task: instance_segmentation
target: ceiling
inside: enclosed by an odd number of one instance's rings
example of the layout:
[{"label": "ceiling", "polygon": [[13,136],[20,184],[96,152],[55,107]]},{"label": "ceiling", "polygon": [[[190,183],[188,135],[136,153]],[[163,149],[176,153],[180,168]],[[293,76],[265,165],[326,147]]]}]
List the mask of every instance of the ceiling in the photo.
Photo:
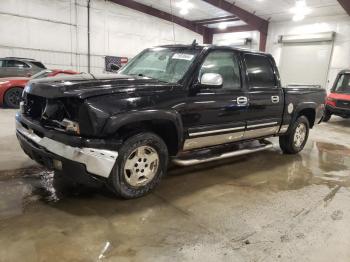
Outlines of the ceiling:
[{"label": "ceiling", "polygon": [[[229,0],[226,1],[231,3],[235,2],[237,6],[251,12],[256,12],[256,16],[257,15],[264,19],[271,19],[271,21],[281,21],[292,20],[293,14],[289,11],[295,4],[295,0],[236,0],[235,1]],[[308,15],[308,17],[314,17],[334,15],[341,15],[346,14],[345,10],[340,5],[337,0],[306,0],[307,6],[311,8],[312,10],[311,14]]]},{"label": "ceiling", "polygon": [[[289,11],[295,4],[295,0],[226,0],[227,2],[234,3],[238,6],[250,12],[254,13],[261,18],[272,21],[288,21],[292,20],[293,14]],[[137,2],[154,7],[155,8],[189,20],[198,20],[222,17],[233,15],[229,13],[213,6],[201,0],[187,0],[193,5],[188,14],[183,16],[179,12],[179,8],[175,5],[182,0],[134,0]],[[306,17],[313,17],[335,15],[342,15],[347,13],[345,11],[340,5],[337,0],[306,0],[307,5],[313,11]],[[242,21],[237,21],[233,22],[228,22],[226,26],[236,26],[246,24]],[[208,27],[217,28],[220,23],[207,25]]]}]

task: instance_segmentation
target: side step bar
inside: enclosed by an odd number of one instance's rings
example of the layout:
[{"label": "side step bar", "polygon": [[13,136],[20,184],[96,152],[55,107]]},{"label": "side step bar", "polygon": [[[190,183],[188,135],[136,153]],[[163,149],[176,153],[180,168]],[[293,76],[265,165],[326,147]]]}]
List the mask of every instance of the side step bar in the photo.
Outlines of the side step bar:
[{"label": "side step bar", "polygon": [[273,145],[271,142],[264,140],[263,144],[250,148],[240,149],[235,151],[227,152],[221,154],[206,158],[201,157],[201,158],[184,159],[178,158],[173,159],[173,163],[180,166],[188,166],[200,164],[228,158],[252,153],[261,151],[269,149],[273,147]]}]

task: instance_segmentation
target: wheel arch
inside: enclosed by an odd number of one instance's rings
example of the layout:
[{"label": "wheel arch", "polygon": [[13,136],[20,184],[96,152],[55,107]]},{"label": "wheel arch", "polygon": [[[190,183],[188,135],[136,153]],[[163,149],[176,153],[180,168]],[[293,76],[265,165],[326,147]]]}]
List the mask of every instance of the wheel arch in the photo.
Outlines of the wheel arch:
[{"label": "wheel arch", "polygon": [[125,139],[141,131],[151,131],[161,137],[167,146],[170,155],[176,155],[183,143],[183,127],[180,115],[177,112],[171,111],[149,110],[145,111],[129,112],[124,114],[112,116],[108,121],[104,129],[104,133],[116,135],[121,138]]},{"label": "wheel arch", "polygon": [[314,125],[316,120],[316,107],[317,107],[316,103],[310,102],[306,103],[303,103],[299,105],[296,109],[293,119],[293,123],[297,118],[301,116],[305,116],[308,120],[309,122],[310,128],[313,128]]}]

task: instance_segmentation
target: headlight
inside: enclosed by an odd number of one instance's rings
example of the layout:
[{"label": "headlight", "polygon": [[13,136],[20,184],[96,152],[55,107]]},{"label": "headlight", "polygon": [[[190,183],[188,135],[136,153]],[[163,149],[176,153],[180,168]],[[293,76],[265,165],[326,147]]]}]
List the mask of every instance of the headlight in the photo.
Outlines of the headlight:
[{"label": "headlight", "polygon": [[66,131],[72,133],[78,134],[79,136],[80,132],[79,123],[78,123],[74,121],[69,120],[65,118],[66,119],[63,119],[61,123],[65,128]]}]

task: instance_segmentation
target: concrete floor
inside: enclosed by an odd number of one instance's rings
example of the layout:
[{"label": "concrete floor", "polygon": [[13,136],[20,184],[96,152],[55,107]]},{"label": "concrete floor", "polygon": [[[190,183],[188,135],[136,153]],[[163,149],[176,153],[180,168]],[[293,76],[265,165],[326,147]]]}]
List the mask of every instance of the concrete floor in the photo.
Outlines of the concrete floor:
[{"label": "concrete floor", "polygon": [[[173,261],[350,261],[350,255],[350,176],[350,120],[335,118],[312,131],[310,139],[304,151],[298,155],[282,155],[277,146],[272,150],[219,162],[188,168],[173,168],[154,193],[136,200],[122,201],[101,190],[78,188],[67,192],[67,187],[54,181],[52,172],[43,171],[30,171],[19,177],[0,180],[0,261]],[[1,163],[6,163],[7,151],[11,150],[11,158],[20,156],[19,167],[29,163],[12,141],[9,148],[1,146]],[[14,139],[12,133],[7,133],[6,138],[9,142]],[[0,112],[2,121],[4,112]]]}]

